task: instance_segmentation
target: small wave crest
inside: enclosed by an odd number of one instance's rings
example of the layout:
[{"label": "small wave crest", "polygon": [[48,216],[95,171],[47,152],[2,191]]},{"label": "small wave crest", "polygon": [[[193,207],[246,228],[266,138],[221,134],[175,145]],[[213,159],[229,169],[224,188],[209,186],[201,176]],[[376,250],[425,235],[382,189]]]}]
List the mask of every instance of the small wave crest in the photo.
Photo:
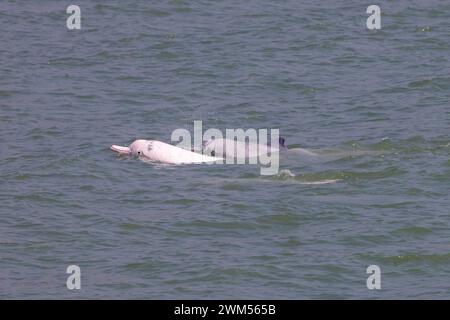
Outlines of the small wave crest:
[{"label": "small wave crest", "polygon": [[291,170],[287,169],[281,169],[278,174],[274,176],[273,177],[274,180],[290,180],[295,181],[300,184],[309,185],[315,185],[330,184],[335,183],[343,179],[326,179],[309,181],[305,181],[302,177],[298,176],[291,172]]}]

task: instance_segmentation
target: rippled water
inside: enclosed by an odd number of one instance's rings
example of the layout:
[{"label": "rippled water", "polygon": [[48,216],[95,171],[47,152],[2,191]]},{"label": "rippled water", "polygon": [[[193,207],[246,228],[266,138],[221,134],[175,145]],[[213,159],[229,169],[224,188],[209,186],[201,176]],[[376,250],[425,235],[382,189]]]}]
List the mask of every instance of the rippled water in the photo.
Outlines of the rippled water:
[{"label": "rippled water", "polygon": [[[358,1],[251,1],[140,1],[76,2],[81,7],[82,30],[66,29],[66,4],[59,1],[2,1],[0,5],[0,282],[0,298],[446,298],[450,298],[450,243],[449,239],[450,125],[450,1],[379,1],[382,11],[382,30],[366,30],[366,5]],[[108,149],[112,143],[126,145],[138,137],[169,142],[175,128],[192,129],[194,120],[202,120],[204,128],[279,128],[291,149],[283,156],[279,175],[262,177],[257,166],[151,165],[134,158],[119,158]],[[69,291],[66,287],[66,268],[70,263],[82,267],[82,290]],[[368,290],[366,268],[374,263],[382,269],[382,290]],[[312,157],[303,152],[302,147],[318,154]]]}]

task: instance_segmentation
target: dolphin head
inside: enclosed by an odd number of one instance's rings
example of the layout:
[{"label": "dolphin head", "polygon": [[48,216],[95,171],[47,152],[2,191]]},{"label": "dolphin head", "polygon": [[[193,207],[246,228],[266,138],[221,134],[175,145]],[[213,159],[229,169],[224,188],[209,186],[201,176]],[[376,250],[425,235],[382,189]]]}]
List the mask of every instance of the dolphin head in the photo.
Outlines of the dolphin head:
[{"label": "dolphin head", "polygon": [[143,154],[144,150],[146,150],[147,146],[148,145],[146,140],[145,140],[140,139],[136,140],[127,147],[122,146],[114,145],[111,146],[111,150],[112,150],[119,153],[120,154],[135,155],[139,155]]},{"label": "dolphin head", "polygon": [[148,147],[148,141],[140,139],[137,140],[135,140],[131,145],[130,143],[129,147],[131,151],[131,154],[136,155],[143,155],[145,149],[146,150]]}]

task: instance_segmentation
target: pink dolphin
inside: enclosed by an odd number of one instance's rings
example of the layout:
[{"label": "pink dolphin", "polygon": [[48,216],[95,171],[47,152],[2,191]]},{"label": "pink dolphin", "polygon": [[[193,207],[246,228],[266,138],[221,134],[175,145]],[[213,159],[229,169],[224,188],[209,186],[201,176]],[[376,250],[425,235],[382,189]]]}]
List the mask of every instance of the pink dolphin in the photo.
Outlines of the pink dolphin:
[{"label": "pink dolphin", "polygon": [[181,164],[198,163],[213,162],[223,160],[222,158],[213,157],[197,153],[156,140],[144,140],[140,139],[136,140],[127,147],[115,145],[110,146],[112,150],[121,154],[137,155],[155,161],[172,164]]}]

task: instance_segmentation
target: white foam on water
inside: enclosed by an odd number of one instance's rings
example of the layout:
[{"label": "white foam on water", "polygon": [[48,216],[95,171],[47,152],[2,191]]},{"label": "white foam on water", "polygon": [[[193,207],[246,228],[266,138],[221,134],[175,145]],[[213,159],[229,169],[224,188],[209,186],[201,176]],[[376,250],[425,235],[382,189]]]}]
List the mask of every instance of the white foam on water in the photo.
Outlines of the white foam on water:
[{"label": "white foam on water", "polygon": [[309,156],[318,156],[320,155],[310,150],[302,148],[294,148],[292,149],[288,149],[288,153],[291,154],[295,154]]},{"label": "white foam on water", "polygon": [[295,177],[296,175],[292,173],[289,169],[282,169],[282,171],[281,169],[277,175],[277,177]]},{"label": "white foam on water", "polygon": [[[323,179],[325,180],[311,181],[297,181],[297,183],[305,185],[317,185],[332,184],[342,180],[343,179]],[[282,169],[284,170],[280,170],[276,177],[279,178],[287,178],[285,179],[297,177],[297,176],[288,169]],[[293,179],[296,180],[298,179]]]}]

